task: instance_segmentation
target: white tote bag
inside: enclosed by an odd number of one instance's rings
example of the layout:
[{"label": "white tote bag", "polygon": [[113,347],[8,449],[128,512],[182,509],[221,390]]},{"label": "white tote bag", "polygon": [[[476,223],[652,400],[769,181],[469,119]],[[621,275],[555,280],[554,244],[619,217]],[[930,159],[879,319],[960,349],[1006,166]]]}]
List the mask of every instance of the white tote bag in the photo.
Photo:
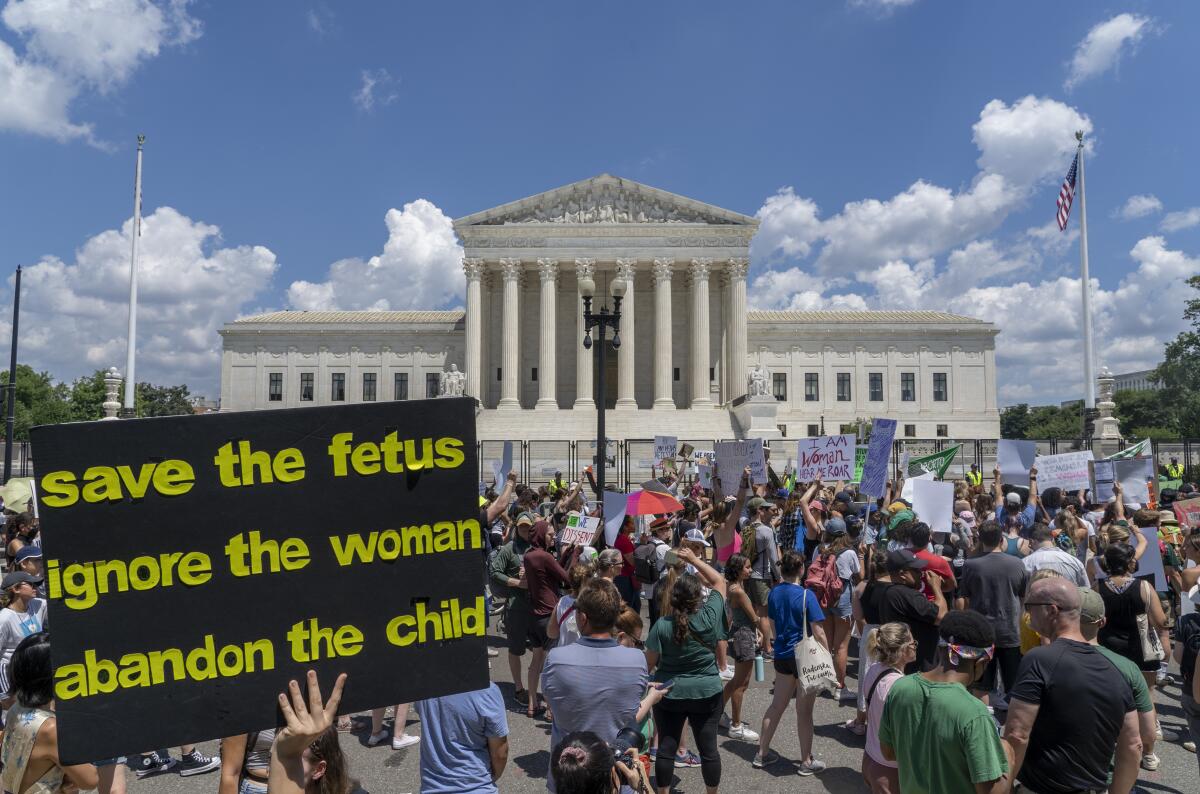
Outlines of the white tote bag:
[{"label": "white tote bag", "polygon": [[805,590],[803,610],[803,639],[796,644],[794,651],[799,689],[805,695],[836,690],[837,682],[832,656],[829,651],[816,640],[808,630],[807,621],[807,590]]}]

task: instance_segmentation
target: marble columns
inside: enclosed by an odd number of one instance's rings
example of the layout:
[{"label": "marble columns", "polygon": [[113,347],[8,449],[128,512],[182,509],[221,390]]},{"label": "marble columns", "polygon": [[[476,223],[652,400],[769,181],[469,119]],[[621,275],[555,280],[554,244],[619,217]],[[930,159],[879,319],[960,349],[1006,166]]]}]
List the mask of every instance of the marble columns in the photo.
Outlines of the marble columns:
[{"label": "marble columns", "polygon": [[728,288],[729,303],[727,312],[728,368],[727,400],[731,402],[747,393],[746,367],[748,354],[747,343],[747,314],[746,281],[749,260],[745,258],[732,258],[727,261],[725,272]]},{"label": "marble columns", "polygon": [[654,388],[654,397],[653,408],[658,409],[674,409],[675,405],[672,392],[673,372],[672,361],[672,304],[671,281],[674,258],[655,258],[653,266],[653,276],[655,287],[655,313],[654,366],[653,378]]},{"label": "marble columns", "polygon": [[[582,409],[596,408],[593,397],[593,359],[592,350],[583,348],[582,341],[584,337],[583,296],[577,287],[576,303],[577,325],[577,332],[574,343],[576,350],[576,398],[573,408]],[[595,279],[595,260],[591,258],[577,258],[575,264],[577,282],[587,279]]]},{"label": "marble columns", "polygon": [[463,266],[466,277],[465,355],[466,395],[482,401],[482,324],[481,281],[484,271],[484,261],[480,258],[463,258]]},{"label": "marble columns", "polygon": [[518,320],[519,304],[519,290],[522,271],[520,259],[504,258],[499,260],[503,282],[502,349],[501,394],[497,409],[517,410],[521,408],[519,398],[519,324]]},{"label": "marble columns", "polygon": [[634,318],[635,300],[635,288],[634,284],[637,260],[633,258],[617,258],[616,278],[625,281],[627,288],[622,302],[620,331],[621,345],[618,351],[618,393],[616,409],[636,409],[634,370],[636,339]]},{"label": "marble columns", "polygon": [[711,258],[694,258],[690,267],[692,303],[691,320],[691,385],[692,391],[691,404],[692,408],[705,408],[711,406],[709,367],[710,363],[709,271],[712,262]]},{"label": "marble columns", "polygon": [[538,264],[540,275],[540,328],[538,381],[539,387],[536,408],[543,409],[554,409],[558,407],[556,391],[557,387],[556,366],[556,294],[558,283],[558,263],[556,259],[548,258],[538,258]]}]

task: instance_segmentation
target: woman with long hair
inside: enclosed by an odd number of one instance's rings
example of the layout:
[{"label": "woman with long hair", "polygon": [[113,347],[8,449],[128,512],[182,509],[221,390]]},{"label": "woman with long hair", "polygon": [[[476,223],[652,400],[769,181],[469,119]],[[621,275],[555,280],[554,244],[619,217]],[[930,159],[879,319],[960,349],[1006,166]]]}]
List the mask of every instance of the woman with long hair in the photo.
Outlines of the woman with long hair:
[{"label": "woman with long hair", "polygon": [[268,784],[268,794],[348,794],[354,785],[349,777],[346,760],[341,750],[336,725],[336,715],[347,674],[339,674],[328,702],[322,699],[315,671],[307,672],[307,700],[302,696],[299,684],[294,680],[289,682],[289,693],[278,695],[278,703],[286,724],[276,731],[271,756],[271,765]]},{"label": "woman with long hair", "polygon": [[593,565],[577,562],[568,572],[569,581],[564,593],[556,605],[553,615],[546,628],[547,637],[555,641],[558,646],[569,645],[579,638],[575,605],[575,599],[585,582],[595,575]]},{"label": "woman with long hair", "polygon": [[649,791],[649,785],[634,747],[624,758],[616,759],[610,745],[593,732],[582,731],[569,734],[552,750],[550,762],[557,794],[617,794],[626,787],[640,794]]},{"label": "woman with long hair", "polygon": [[757,615],[743,584],[750,574],[750,559],[736,554],[729,558],[724,571],[728,595],[726,608],[729,613],[729,648],[734,659],[734,676],[725,683],[723,693],[724,701],[730,705],[730,721],[728,733],[731,738],[754,743],[759,737],[742,718],[742,704],[750,679],[762,637],[757,625]]},{"label": "woman with long hair", "polygon": [[861,687],[866,693],[867,715],[866,745],[863,757],[861,771],[864,779],[873,794],[901,794],[897,762],[886,760],[881,751],[878,733],[888,693],[892,685],[904,676],[904,668],[916,659],[917,645],[908,626],[902,623],[893,622],[881,625],[867,642],[867,653],[874,661],[862,680]]},{"label": "woman with long hair", "polygon": [[842,591],[835,602],[820,605],[826,614],[825,632],[833,658],[838,687],[839,700],[855,699],[855,694],[844,685],[848,660],[848,649],[852,625],[852,607],[853,589],[861,577],[861,564],[858,553],[842,519],[835,516],[825,521],[822,542],[816,552],[820,558],[832,557],[838,576],[842,583]]},{"label": "woman with long hair", "polygon": [[852,600],[854,622],[859,626],[859,661],[857,679],[860,684],[857,696],[857,715],[842,726],[859,736],[866,733],[867,711],[865,701],[866,694],[862,685],[870,663],[870,655],[860,650],[869,647],[873,636],[881,621],[879,610],[879,601],[877,597],[867,598],[867,589],[874,584],[890,581],[885,561],[885,555],[876,547],[868,547],[864,566],[866,574],[854,588]]},{"label": "woman with long hair", "polygon": [[1138,617],[1145,614],[1153,631],[1165,626],[1166,619],[1159,600],[1150,581],[1133,577],[1138,565],[1133,548],[1124,543],[1112,543],[1105,548],[1099,564],[1108,577],[1099,582],[1096,588],[1104,601],[1106,622],[1097,635],[1100,644],[1137,664],[1142,671],[1149,687],[1154,687],[1159,664],[1157,660],[1144,659],[1138,627]]},{"label": "woman with long hair", "polygon": [[0,603],[3,607],[0,611],[0,697],[9,697],[10,684],[8,670],[14,651],[25,638],[42,631],[45,623],[47,608],[46,602],[37,597],[36,588],[43,581],[21,570],[4,576],[0,584]]},{"label": "woman with long hair", "polygon": [[822,771],[826,765],[812,756],[813,715],[816,693],[806,694],[799,692],[795,648],[805,637],[805,625],[819,643],[829,648],[822,625],[824,615],[814,595],[800,584],[804,569],[804,559],[794,551],[785,551],[781,563],[782,583],[773,588],[768,601],[768,614],[775,627],[773,666],[776,672],[773,699],[763,718],[758,752],[753,761],[753,767],[761,768],[779,760],[779,755],[770,749],[770,744],[789,701],[795,696],[798,735],[802,760],[798,773],[806,776]]}]

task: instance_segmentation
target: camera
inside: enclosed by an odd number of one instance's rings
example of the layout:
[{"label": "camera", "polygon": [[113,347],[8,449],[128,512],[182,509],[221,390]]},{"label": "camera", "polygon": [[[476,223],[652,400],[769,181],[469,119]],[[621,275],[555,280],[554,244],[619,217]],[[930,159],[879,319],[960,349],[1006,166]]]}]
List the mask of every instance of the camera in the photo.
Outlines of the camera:
[{"label": "camera", "polygon": [[627,753],[631,748],[636,749],[639,755],[643,748],[644,737],[636,725],[630,725],[620,729],[613,741],[609,745],[613,753],[614,760],[624,761]]}]

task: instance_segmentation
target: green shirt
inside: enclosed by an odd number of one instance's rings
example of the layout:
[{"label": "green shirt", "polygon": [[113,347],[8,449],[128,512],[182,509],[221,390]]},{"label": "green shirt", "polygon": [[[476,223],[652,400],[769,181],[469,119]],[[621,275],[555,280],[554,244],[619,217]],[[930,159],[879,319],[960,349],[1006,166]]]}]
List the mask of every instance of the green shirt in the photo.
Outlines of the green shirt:
[{"label": "green shirt", "polygon": [[664,615],[651,628],[646,641],[646,648],[659,654],[659,660],[652,680],[662,683],[674,679],[674,685],[665,697],[671,699],[701,699],[711,697],[723,691],[723,683],[719,676],[715,659],[715,649],[717,641],[724,638],[724,598],[714,589],[689,621],[689,630],[682,646],[676,644],[673,639],[675,621],[672,615]]},{"label": "green shirt", "polygon": [[507,580],[518,577],[524,553],[530,548],[530,544],[516,534],[511,541],[501,546],[497,551],[489,567],[489,572],[497,594],[507,593],[507,606],[510,610],[515,606],[529,611],[530,607],[528,588],[508,587]]},{"label": "green shirt", "polygon": [[1132,689],[1135,708],[1138,713],[1150,713],[1153,709],[1153,705],[1147,684],[1144,675],[1137,665],[1127,658],[1116,653],[1101,645],[1093,645],[1094,648],[1102,653],[1117,669],[1126,680]]},{"label": "green shirt", "polygon": [[900,789],[907,794],[961,794],[974,791],[975,783],[997,780],[1008,771],[1008,764],[993,720],[983,703],[972,695],[961,684],[930,682],[918,673],[899,679],[889,691],[879,729],[879,742],[893,748],[899,769]]}]

